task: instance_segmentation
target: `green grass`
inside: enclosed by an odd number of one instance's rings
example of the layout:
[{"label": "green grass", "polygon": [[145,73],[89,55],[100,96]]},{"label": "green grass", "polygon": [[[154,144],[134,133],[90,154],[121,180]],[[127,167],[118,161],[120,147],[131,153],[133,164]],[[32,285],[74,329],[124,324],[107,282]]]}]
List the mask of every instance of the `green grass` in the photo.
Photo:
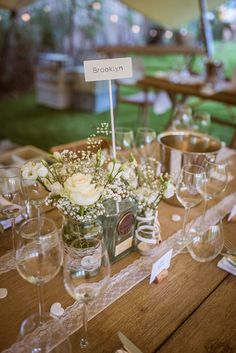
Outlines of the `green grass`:
[{"label": "green grass", "polygon": [[[85,138],[96,131],[96,126],[101,122],[110,121],[109,112],[98,114],[77,112],[72,110],[66,110],[60,111],[37,105],[34,93],[33,92],[13,98],[6,98],[0,102],[0,138],[8,138],[21,145],[31,144],[47,150],[52,146]],[[120,104],[116,117],[116,126],[126,126],[136,130],[137,126],[142,124],[139,120],[137,107],[124,104]],[[218,43],[217,46],[218,59],[223,59],[228,77],[232,75],[233,69],[236,65],[236,43],[229,43],[222,48],[222,44]],[[148,71],[152,71],[154,66],[157,69],[166,70],[173,67],[173,62],[181,61],[181,57],[177,57],[175,61],[172,56],[155,58],[151,57],[145,59],[145,63]],[[197,110],[207,110],[211,115],[219,117],[224,120],[231,119],[229,109],[225,106],[216,102],[205,101]],[[232,128],[212,124],[210,133],[229,144],[234,132]],[[165,129],[169,119],[169,112],[157,116],[150,110],[150,125],[159,133]],[[200,68],[199,62],[195,63],[196,69]],[[236,110],[234,107],[234,113],[236,117]],[[126,95],[126,90],[122,92]]]},{"label": "green grass", "polygon": [[[1,137],[8,138],[19,144],[32,144],[46,150],[55,145],[85,138],[96,131],[96,126],[101,122],[110,122],[110,117],[109,112],[100,114],[84,113],[68,110],[60,111],[37,105],[34,94],[26,94],[13,99],[6,99],[0,103],[0,111]],[[119,105],[118,114],[116,118],[116,125],[131,127],[135,129],[139,123],[138,120],[138,111],[137,107],[132,107],[128,105]],[[168,114],[161,116],[155,116],[151,113],[151,125],[156,128],[158,132],[162,132],[168,120]]]}]

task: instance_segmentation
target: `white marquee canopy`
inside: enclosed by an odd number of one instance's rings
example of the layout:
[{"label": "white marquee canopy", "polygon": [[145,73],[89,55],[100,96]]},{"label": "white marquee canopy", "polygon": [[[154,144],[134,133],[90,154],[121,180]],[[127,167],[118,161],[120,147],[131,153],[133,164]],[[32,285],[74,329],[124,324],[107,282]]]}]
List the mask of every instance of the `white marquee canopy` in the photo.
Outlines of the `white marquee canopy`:
[{"label": "white marquee canopy", "polygon": [[[199,17],[200,16],[199,1],[197,0],[122,0],[122,2],[126,4],[132,8],[142,13],[148,17],[166,26],[173,28],[179,28],[184,25],[189,21]],[[214,9],[226,1],[222,0],[207,0],[207,6],[209,10]]]}]

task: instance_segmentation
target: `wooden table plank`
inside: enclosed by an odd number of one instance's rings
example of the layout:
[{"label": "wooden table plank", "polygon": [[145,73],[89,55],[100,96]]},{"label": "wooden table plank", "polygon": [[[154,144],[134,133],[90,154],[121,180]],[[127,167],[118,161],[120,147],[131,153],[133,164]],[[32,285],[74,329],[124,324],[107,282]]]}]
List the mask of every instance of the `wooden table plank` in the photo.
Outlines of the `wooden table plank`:
[{"label": "wooden table plank", "polygon": [[230,275],[216,289],[191,316],[188,320],[183,323],[178,329],[165,343],[157,352],[162,353],[172,352],[179,353],[186,352],[197,353],[201,352],[214,353],[231,353],[236,352],[236,327],[235,323],[236,311],[236,278]]}]

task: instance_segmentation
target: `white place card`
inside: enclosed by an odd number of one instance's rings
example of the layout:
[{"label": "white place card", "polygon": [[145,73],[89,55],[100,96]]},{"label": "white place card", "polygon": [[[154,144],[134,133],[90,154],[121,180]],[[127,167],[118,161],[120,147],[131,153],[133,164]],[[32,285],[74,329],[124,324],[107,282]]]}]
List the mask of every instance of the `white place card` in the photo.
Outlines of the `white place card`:
[{"label": "white place card", "polygon": [[86,82],[95,81],[110,80],[117,79],[130,78],[133,76],[132,67],[132,61],[130,57],[125,58],[106,59],[98,60],[92,60],[84,61],[84,66],[85,80]]},{"label": "white place card", "polygon": [[150,279],[150,283],[149,281],[150,285],[162,271],[166,269],[167,270],[170,266],[173,249],[171,249],[160,258],[153,264]]},{"label": "white place card", "polygon": [[217,267],[235,276],[236,276],[236,266],[229,262],[227,258],[225,257],[224,257],[217,263]]}]

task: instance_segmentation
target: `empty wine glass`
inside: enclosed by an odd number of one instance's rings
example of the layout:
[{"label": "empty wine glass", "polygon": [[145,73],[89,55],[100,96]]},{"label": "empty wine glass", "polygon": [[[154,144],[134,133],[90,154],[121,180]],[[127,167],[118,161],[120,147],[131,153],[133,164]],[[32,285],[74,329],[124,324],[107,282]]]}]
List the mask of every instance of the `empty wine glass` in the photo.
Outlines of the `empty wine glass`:
[{"label": "empty wine glass", "polygon": [[23,336],[32,331],[37,327],[43,324],[44,320],[43,285],[55,277],[59,271],[63,260],[63,253],[61,243],[56,225],[51,219],[44,217],[32,218],[25,221],[20,225],[19,229],[15,234],[13,240],[15,250],[16,266],[18,272],[22,278],[31,283],[37,285],[38,289],[39,311],[37,315],[33,315],[25,320],[21,326],[20,334]]},{"label": "empty wine glass", "polygon": [[202,133],[207,134],[209,133],[209,130],[211,122],[211,117],[209,113],[207,112],[195,112],[193,116],[193,125],[192,130]]},{"label": "empty wine glass", "polygon": [[[83,304],[83,336],[81,339],[80,344],[81,348],[86,348],[88,344],[87,335],[87,307],[90,302],[94,301],[105,292],[109,282],[110,274],[110,266],[108,254],[103,241],[96,238],[89,238],[82,243],[84,247],[78,248],[72,248],[67,251],[64,262],[64,285],[69,294],[76,300]],[[81,242],[78,242],[77,246],[81,246]]]},{"label": "empty wine glass", "polygon": [[207,229],[191,228],[190,232],[190,236],[191,242],[187,246],[187,247],[192,258],[200,262],[207,262],[212,260],[219,255],[222,250],[224,245],[223,225],[221,221],[218,224],[212,225]]},{"label": "empty wine glass", "polygon": [[184,206],[185,210],[183,226],[181,237],[178,244],[185,245],[188,239],[186,232],[186,228],[187,220],[190,208],[191,208],[197,205],[202,201],[203,197],[199,190],[200,189],[204,179],[204,168],[197,165],[192,164],[188,165],[185,165],[181,170],[177,180],[176,187],[176,195],[179,202]]},{"label": "empty wine glass", "polygon": [[141,163],[145,163],[145,162],[147,158],[152,157],[153,153],[153,143],[156,139],[156,133],[154,129],[146,127],[141,127],[137,129],[136,142],[136,146],[138,149],[138,153],[140,157]]},{"label": "empty wine glass", "polygon": [[178,104],[175,110],[173,118],[172,126],[172,130],[176,131],[177,130],[183,131],[184,130],[192,130],[193,120],[192,116],[192,112],[191,108],[187,106],[182,104]]},{"label": "empty wine glass", "polygon": [[115,128],[115,133],[116,147],[117,151],[126,150],[127,150],[134,147],[134,134],[132,130],[128,128],[122,127],[119,127]]},{"label": "empty wine glass", "polygon": [[205,203],[203,215],[201,223],[203,225],[205,221],[206,211],[207,213],[208,205],[209,201],[211,200],[225,190],[228,180],[227,171],[227,167],[225,163],[215,162],[217,161],[206,160],[203,165],[205,170],[205,173],[203,183],[199,184],[199,191],[203,196]]},{"label": "empty wine glass", "polygon": [[48,194],[48,193],[42,185],[36,180],[30,179],[26,179],[22,178],[22,184],[28,199],[28,207],[30,208],[31,206],[35,207],[35,208],[37,212],[37,217],[40,218],[41,213],[41,209]]},{"label": "empty wine glass", "polygon": [[1,206],[0,211],[2,216],[10,220],[11,220],[13,235],[15,231],[15,219],[20,215],[24,214],[26,205],[26,198],[22,188],[21,171],[18,167],[4,167],[0,169],[0,192],[1,196],[0,203]]}]

